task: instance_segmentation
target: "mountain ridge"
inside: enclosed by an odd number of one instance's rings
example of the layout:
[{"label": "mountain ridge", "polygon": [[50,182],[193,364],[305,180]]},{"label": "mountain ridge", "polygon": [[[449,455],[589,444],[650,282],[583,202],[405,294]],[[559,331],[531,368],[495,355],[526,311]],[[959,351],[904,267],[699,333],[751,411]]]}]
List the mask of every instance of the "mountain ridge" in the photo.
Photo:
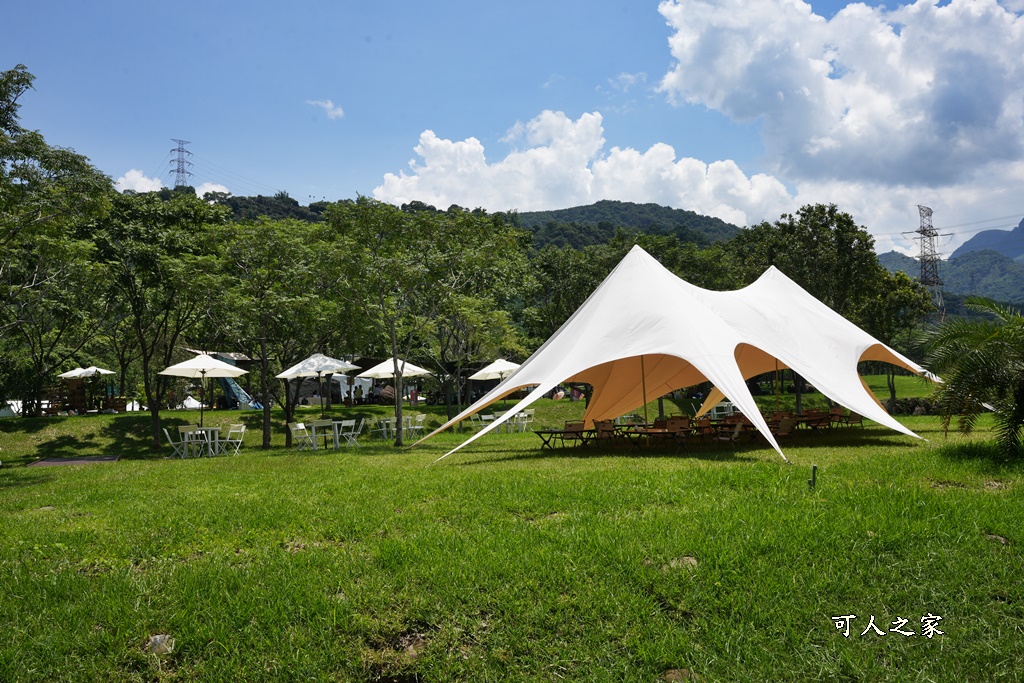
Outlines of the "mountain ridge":
[{"label": "mountain ridge", "polygon": [[538,246],[548,245],[580,247],[607,242],[619,228],[656,234],[673,235],[684,241],[705,245],[728,239],[739,233],[741,228],[717,218],[702,215],[692,211],[667,207],[652,203],[641,204],[614,200],[601,200],[593,204],[548,211],[521,212],[517,214],[518,224],[534,233],[534,243]]}]

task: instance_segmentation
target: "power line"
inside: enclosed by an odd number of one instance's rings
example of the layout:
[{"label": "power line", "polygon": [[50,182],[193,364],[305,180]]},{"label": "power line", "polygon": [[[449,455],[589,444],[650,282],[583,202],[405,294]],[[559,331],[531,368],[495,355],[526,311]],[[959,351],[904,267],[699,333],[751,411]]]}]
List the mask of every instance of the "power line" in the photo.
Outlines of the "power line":
[{"label": "power line", "polygon": [[242,175],[218,165],[209,160],[197,155],[193,155],[194,158],[201,162],[201,167],[211,169],[215,172],[209,174],[214,177],[219,173],[221,177],[213,178],[216,180],[223,180],[222,184],[226,184],[240,185],[253,188],[263,188],[263,192],[269,191],[273,193],[280,191],[280,189]]},{"label": "power line", "polygon": [[[955,235],[963,235],[981,232],[988,230],[994,230],[1017,227],[1018,223],[1006,223],[998,225],[990,225],[971,230],[957,230],[957,228],[979,225],[995,221],[1014,220],[1018,220],[1019,215],[1024,217],[1024,210],[1020,213],[1012,215],[968,222],[949,226],[942,226],[936,229],[947,230],[953,230]],[[872,233],[878,237],[884,237],[901,235],[906,234],[906,231],[883,233]]]}]

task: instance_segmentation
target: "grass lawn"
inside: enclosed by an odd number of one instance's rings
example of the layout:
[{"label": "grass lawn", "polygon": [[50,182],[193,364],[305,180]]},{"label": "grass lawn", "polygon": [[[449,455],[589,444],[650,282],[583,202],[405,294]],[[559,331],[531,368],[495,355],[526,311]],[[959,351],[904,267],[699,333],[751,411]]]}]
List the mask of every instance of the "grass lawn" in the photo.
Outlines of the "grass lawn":
[{"label": "grass lawn", "polygon": [[[213,413],[205,421],[224,425],[243,416],[251,427],[242,455],[173,461],[147,451],[148,420],[135,414],[0,422],[0,681],[300,680],[331,681],[882,681],[1019,680],[1024,662],[1024,533],[1024,463],[1004,461],[986,442],[988,422],[976,437],[944,436],[934,416],[903,419],[925,442],[875,426],[795,436],[783,443],[790,465],[760,442],[673,450],[570,449],[542,452],[534,434],[492,434],[435,465],[431,463],[466,436],[446,433],[411,451],[363,438],[363,448],[311,453],[258,449],[257,414]],[[122,455],[119,462],[55,467],[26,467],[34,458],[50,455]],[[543,403],[536,426],[553,426],[581,412],[581,403]],[[146,642],[155,634],[170,634],[175,648],[162,656],[146,652]],[[199,415],[168,412],[169,424],[193,422]],[[943,634],[922,632],[930,614]],[[833,618],[852,615],[847,636]],[[818,466],[817,487],[808,487],[812,464]],[[279,418],[274,444],[284,442]]]}]

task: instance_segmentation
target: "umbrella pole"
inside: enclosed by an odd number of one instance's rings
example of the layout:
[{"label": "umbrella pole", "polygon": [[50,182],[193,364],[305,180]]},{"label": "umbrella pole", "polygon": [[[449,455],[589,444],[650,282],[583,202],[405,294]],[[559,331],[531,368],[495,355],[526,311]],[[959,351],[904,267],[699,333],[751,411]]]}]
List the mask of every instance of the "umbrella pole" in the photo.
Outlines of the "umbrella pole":
[{"label": "umbrella pole", "polygon": [[200,423],[200,427],[203,427],[203,419],[205,399],[205,370],[201,374],[201,383],[200,400],[201,416]]}]

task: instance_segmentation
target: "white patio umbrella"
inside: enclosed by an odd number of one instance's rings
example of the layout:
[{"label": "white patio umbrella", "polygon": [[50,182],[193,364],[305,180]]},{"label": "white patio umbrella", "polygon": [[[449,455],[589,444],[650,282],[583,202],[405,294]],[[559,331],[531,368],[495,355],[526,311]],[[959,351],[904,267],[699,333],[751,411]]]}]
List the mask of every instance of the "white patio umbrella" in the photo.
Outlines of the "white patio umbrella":
[{"label": "white patio umbrella", "polygon": [[[389,359],[355,376],[361,378],[384,379],[394,378],[394,359]],[[403,360],[397,358],[398,365],[401,371],[403,377],[410,377],[430,375],[430,371]]]},{"label": "white patio umbrella", "polygon": [[477,372],[469,376],[469,380],[501,380],[512,374],[521,365],[502,359],[497,359]]},{"label": "white patio umbrella", "polygon": [[[205,389],[205,379],[209,377],[214,378],[238,377],[249,372],[238,367],[216,359],[206,354],[201,354],[193,358],[165,368],[158,374],[191,378],[200,378]],[[201,415],[200,426],[203,426],[203,406],[201,402],[200,407]]]},{"label": "white patio umbrella", "polygon": [[66,379],[75,378],[81,378],[99,375],[105,375],[116,374],[115,372],[94,366],[91,366],[87,368],[81,368],[81,367],[59,374],[58,377]]},{"label": "white patio umbrella", "polygon": [[[86,368],[79,367],[58,375],[61,379],[83,379],[100,375],[112,375],[116,372],[93,366]],[[87,403],[89,402],[87,397]]]},{"label": "white patio umbrella", "polygon": [[[277,378],[288,379],[303,377],[317,377],[322,386],[323,376],[329,374],[342,374],[349,371],[359,369],[359,366],[353,364],[348,361],[332,358],[320,353],[316,353],[306,359],[276,375]],[[323,418],[323,402],[321,401]]]},{"label": "white patio umbrella", "polygon": [[469,377],[470,380],[503,380],[518,369],[521,365],[502,359],[497,359]]}]

